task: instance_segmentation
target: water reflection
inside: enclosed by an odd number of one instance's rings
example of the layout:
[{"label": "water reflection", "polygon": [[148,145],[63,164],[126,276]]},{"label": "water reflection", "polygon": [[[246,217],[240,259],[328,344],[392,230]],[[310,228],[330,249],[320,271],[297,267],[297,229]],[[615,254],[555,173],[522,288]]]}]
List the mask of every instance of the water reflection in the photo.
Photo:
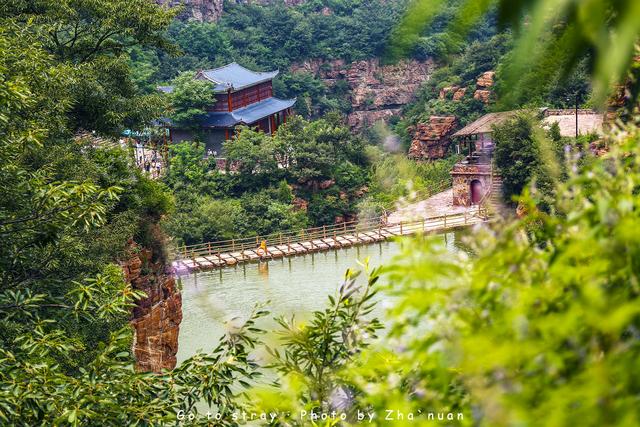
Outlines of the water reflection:
[{"label": "water reflection", "polygon": [[[348,268],[358,268],[358,262],[368,257],[371,266],[377,266],[387,262],[400,251],[399,243],[393,242],[383,242],[377,244],[277,260],[259,264],[245,264],[237,267],[196,274],[182,278],[183,292],[183,319],[180,330],[178,362],[192,355],[199,349],[211,350],[224,333],[224,323],[235,317],[244,318],[250,314],[255,304],[270,301],[267,307],[274,316],[279,315],[303,317],[314,310],[323,308],[329,295],[335,292]],[[443,241],[452,252],[461,247],[460,236],[458,232],[435,236]],[[259,326],[270,329],[275,326],[273,320],[266,320]]]}]

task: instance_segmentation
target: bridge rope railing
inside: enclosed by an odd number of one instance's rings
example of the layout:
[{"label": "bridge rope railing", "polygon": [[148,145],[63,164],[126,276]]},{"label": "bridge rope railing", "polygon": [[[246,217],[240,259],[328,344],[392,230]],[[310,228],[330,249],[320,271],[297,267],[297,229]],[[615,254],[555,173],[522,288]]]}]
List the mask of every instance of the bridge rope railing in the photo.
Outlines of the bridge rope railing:
[{"label": "bridge rope railing", "polygon": [[[269,245],[289,245],[312,240],[332,238],[352,233],[371,231],[389,226],[388,218],[401,203],[414,203],[428,198],[451,187],[451,183],[447,181],[431,188],[415,191],[395,202],[390,203],[382,208],[382,215],[374,218],[349,221],[335,224],[296,230],[290,230],[261,235],[222,240],[197,244],[180,246],[173,251],[174,257],[178,259],[189,259],[195,256],[210,255],[232,252],[242,251],[246,249],[256,248],[264,241]],[[441,217],[433,217],[436,219]]]},{"label": "bridge rope railing", "polygon": [[453,226],[466,225],[475,217],[485,220],[481,211],[476,209],[462,213],[433,216],[410,221],[402,221],[392,224],[386,224],[379,220],[355,221],[341,223],[328,226],[308,228],[308,229],[256,236],[238,239],[234,239],[184,246],[178,249],[174,255],[175,260],[184,260],[207,256],[219,256],[226,253],[242,253],[246,251],[254,251],[260,247],[263,240],[267,245],[286,247],[290,250],[292,245],[329,239],[335,240],[340,237],[352,235],[358,240],[358,235],[369,232],[376,232],[380,235],[387,233],[402,235],[421,231],[426,233],[432,225],[437,225],[444,229]]}]

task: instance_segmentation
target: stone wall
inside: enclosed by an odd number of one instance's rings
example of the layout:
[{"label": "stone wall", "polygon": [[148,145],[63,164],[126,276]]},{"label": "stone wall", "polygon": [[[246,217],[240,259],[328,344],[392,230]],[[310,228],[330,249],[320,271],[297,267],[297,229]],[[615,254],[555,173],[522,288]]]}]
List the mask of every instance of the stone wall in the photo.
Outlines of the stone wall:
[{"label": "stone wall", "polygon": [[176,356],[178,349],[179,328],[182,318],[182,297],[169,266],[161,262],[153,262],[153,254],[151,250],[141,248],[131,240],[128,251],[129,257],[122,265],[126,280],[136,289],[144,291],[147,297],[137,303],[134,308],[131,322],[134,332],[133,354],[136,360],[136,368],[141,371],[160,372],[164,369],[173,369],[176,364]]},{"label": "stone wall", "polygon": [[491,170],[489,164],[477,164],[457,163],[451,172],[453,184],[453,206],[471,206],[471,181],[478,180],[482,183],[483,195],[489,190],[491,185]]}]

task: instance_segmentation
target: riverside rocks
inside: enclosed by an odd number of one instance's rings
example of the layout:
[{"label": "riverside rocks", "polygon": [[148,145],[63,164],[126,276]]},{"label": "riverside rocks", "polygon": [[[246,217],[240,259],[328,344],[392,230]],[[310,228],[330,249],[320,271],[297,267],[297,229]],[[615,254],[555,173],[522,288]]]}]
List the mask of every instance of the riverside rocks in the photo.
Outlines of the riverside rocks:
[{"label": "riverside rocks", "polygon": [[125,278],[130,283],[134,289],[144,291],[147,297],[137,302],[132,311],[132,317],[131,324],[134,329],[133,351],[136,361],[136,370],[160,373],[164,369],[173,369],[176,364],[176,356],[178,349],[179,328],[182,318],[182,297],[176,283],[170,267],[161,262],[152,263],[153,255],[152,250],[142,249],[134,242],[130,240],[129,249],[129,258],[121,264]]}]

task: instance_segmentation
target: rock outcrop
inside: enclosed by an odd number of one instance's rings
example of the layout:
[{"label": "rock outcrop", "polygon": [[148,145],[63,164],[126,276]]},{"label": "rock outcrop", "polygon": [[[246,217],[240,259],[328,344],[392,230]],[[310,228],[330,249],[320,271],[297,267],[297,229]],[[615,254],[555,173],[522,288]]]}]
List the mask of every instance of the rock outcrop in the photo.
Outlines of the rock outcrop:
[{"label": "rock outcrop", "polygon": [[223,0],[155,0],[160,4],[164,4],[173,7],[182,6],[182,11],[178,18],[185,20],[193,20],[201,22],[214,22],[219,19],[223,12]]},{"label": "rock outcrop", "polygon": [[353,112],[349,115],[349,123],[356,131],[381,120],[387,120],[392,117],[399,114],[401,107],[411,101],[420,85],[430,78],[435,68],[434,62],[430,60],[421,62],[416,60],[404,61],[390,65],[381,65],[378,59],[358,61],[348,64],[341,60],[336,60],[327,62],[322,60],[311,60],[292,66],[292,72],[309,72],[321,78],[327,86],[331,87],[341,80],[346,81],[350,90],[350,99]]},{"label": "rock outcrop", "polygon": [[348,123],[351,128],[356,130],[360,130],[371,124],[381,121],[387,122],[391,118],[400,114],[401,110],[400,108],[385,108],[387,109],[376,110],[354,111],[348,115]]},{"label": "rock outcrop", "polygon": [[467,90],[466,88],[458,88],[453,94],[452,100],[454,101],[458,101],[462,99],[465,95]]},{"label": "rock outcrop", "polygon": [[484,103],[489,103],[492,93],[490,88],[494,86],[495,71],[487,71],[478,77],[476,84],[477,89],[474,93],[474,99],[478,100]]},{"label": "rock outcrop", "polygon": [[[155,0],[160,4],[165,4],[171,7],[182,7],[182,11],[178,18],[182,20],[194,20],[200,22],[215,22],[221,17],[224,11],[223,6],[224,0]],[[278,0],[230,0],[231,2],[240,4],[245,3],[252,3],[264,5],[274,4]],[[284,0],[284,4],[288,6],[297,6],[303,4],[307,0]],[[331,10],[325,7],[322,11],[323,14],[330,14]]]},{"label": "rock outcrop", "polygon": [[133,242],[130,242],[128,259],[122,265],[125,278],[131,284],[134,289],[144,291],[147,297],[137,302],[134,308],[131,323],[134,329],[133,351],[136,361],[136,368],[141,371],[160,372],[164,369],[173,369],[176,364],[176,356],[178,349],[179,326],[182,319],[182,297],[169,266],[160,261],[153,262],[153,254],[151,250],[141,248]]},{"label": "rock outcrop", "polygon": [[493,71],[488,71],[483,73],[480,77],[478,77],[476,84],[478,88],[489,88],[493,86],[494,84],[495,72]]},{"label": "rock outcrop", "polygon": [[456,127],[457,121],[455,116],[431,116],[428,123],[419,123],[414,130],[414,135],[409,152],[409,157],[418,160],[431,160],[443,158],[447,155],[450,143],[449,137]]}]

